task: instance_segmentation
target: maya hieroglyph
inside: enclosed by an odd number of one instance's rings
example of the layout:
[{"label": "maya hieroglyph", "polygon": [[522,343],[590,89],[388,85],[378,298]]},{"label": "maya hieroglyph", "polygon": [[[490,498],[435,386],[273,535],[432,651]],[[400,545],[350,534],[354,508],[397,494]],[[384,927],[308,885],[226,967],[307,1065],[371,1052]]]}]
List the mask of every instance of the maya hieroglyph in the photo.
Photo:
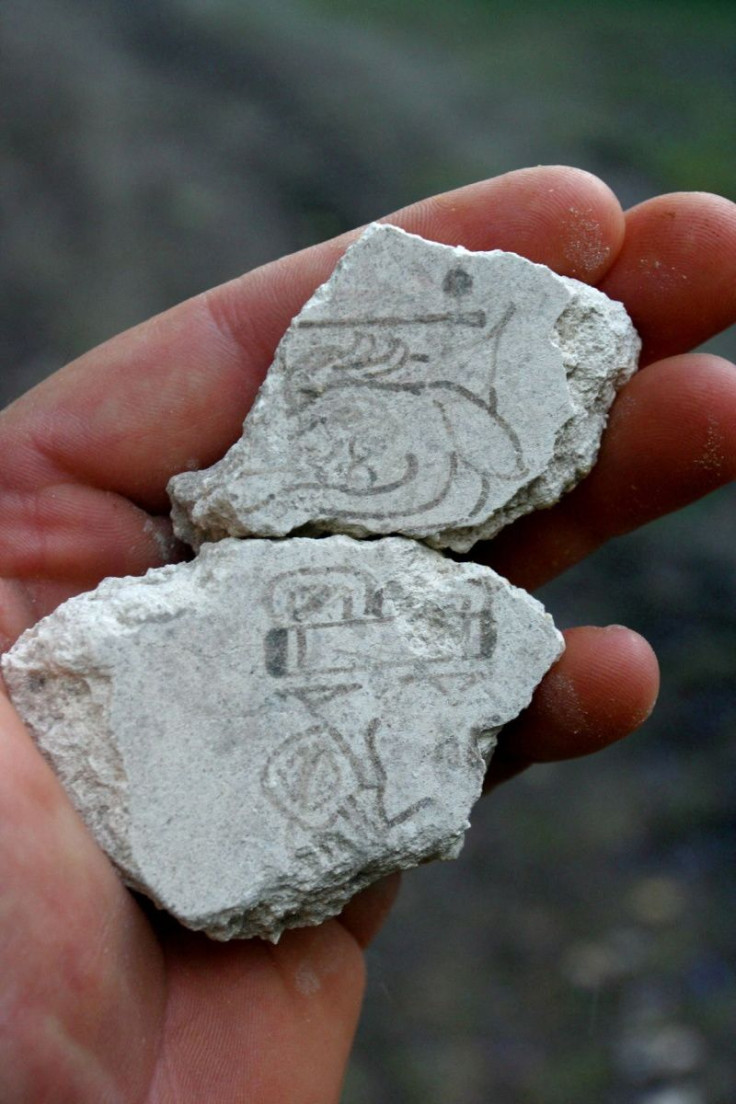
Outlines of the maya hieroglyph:
[{"label": "maya hieroglyph", "polygon": [[295,530],[343,532],[358,536],[399,533],[463,551],[528,510],[550,504],[592,467],[614,391],[634,372],[640,343],[624,308],[597,291],[508,252],[477,253],[432,243],[389,226],[373,226],[350,248],[329,281],[319,289],[287,330],[238,443],[209,470],[180,474],[170,483],[176,529],[192,544],[229,535],[283,536]]}]

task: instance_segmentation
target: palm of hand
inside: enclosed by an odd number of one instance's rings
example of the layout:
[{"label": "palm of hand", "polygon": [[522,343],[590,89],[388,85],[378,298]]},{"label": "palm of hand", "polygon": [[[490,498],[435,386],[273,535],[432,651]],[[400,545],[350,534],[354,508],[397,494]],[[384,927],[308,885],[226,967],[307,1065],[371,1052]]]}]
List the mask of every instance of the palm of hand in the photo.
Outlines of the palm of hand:
[{"label": "palm of hand", "polygon": [[[288,933],[276,948],[258,942],[217,945],[178,928],[134,901],[90,839],[8,702],[0,696],[0,1001],[0,1064],[5,1102],[237,1102],[337,1100],[362,991],[362,947],[378,927],[396,887],[376,886],[351,903],[341,918],[314,929]],[[0,539],[0,645],[7,648],[21,631],[64,599],[113,574],[135,574],[178,555],[166,519],[165,484],[174,472],[214,462],[234,440],[287,321],[329,272],[346,244],[344,239],[292,256],[190,301],[83,357],[0,415],[0,494],[4,523]],[[736,209],[725,201],[703,195],[660,196],[623,216],[612,194],[591,176],[573,170],[536,168],[472,186],[402,211],[391,221],[431,238],[477,249],[508,248],[596,285],[626,303],[645,341],[643,369],[617,400],[595,472],[556,508],[513,525],[483,553],[492,565],[520,585],[534,586],[585,555],[606,539],[684,504],[732,478],[736,469],[736,377],[730,364],[685,351],[736,319]],[[507,733],[492,768],[491,784],[538,760],[582,754],[630,732],[648,713],[657,689],[656,663],[646,643],[629,630],[580,628],[567,633],[568,652],[540,688],[530,709]],[[574,716],[560,704],[574,701]]]}]

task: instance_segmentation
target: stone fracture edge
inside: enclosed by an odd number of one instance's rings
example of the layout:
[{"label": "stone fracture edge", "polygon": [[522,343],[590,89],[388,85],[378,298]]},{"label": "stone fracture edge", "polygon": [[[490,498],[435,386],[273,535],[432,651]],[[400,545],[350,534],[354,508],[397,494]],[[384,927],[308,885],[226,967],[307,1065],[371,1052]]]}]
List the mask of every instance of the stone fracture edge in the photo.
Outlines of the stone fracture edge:
[{"label": "stone fracture edge", "polygon": [[641,343],[623,306],[593,288],[509,252],[475,252],[431,242],[388,225],[371,224],[288,327],[236,445],[211,468],[176,475],[169,484],[175,532],[194,546],[230,535],[275,537],[336,532],[361,537],[400,534],[463,552],[529,511],[551,506],[592,468],[615,393],[635,372]]},{"label": "stone fracture edge", "polygon": [[563,639],[538,601],[481,565],[455,563],[419,543],[400,538],[366,541],[337,536],[317,539],[234,541],[205,545],[195,561],[151,570],[142,578],[107,579],[94,591],[71,599],[23,634],[1,664],[11,698],[91,831],[128,883],[190,927],[218,939],[259,936],[276,942],[285,928],[316,924],[337,913],[356,892],[387,873],[458,853],[498,730],[527,706],[534,688],[564,648]]}]

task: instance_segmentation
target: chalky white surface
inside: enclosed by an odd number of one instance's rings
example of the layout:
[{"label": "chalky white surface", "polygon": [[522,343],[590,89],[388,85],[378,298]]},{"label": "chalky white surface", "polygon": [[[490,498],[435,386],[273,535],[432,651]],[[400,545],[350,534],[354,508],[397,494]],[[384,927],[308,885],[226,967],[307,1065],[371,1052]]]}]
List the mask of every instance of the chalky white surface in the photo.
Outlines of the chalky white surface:
[{"label": "chalky white surface", "polygon": [[508,252],[478,252],[432,243],[387,225],[370,226],[290,325],[244,427],[243,436],[219,463],[204,471],[179,474],[170,483],[175,529],[191,545],[225,536],[283,536],[293,532],[341,532],[361,536],[399,533],[463,552],[523,514],[552,504],[592,468],[614,392],[634,373],[641,344],[624,308],[598,291]]},{"label": "chalky white surface", "polygon": [[109,579],[91,593],[72,599],[21,637],[1,665],[12,698],[93,833],[128,881],[189,926],[219,939],[257,935],[276,941],[284,928],[314,924],[335,913],[359,889],[392,870],[458,854],[497,729],[517,714],[562,648],[561,637],[539,603],[482,566],[454,563],[418,543],[399,538],[362,542],[340,536],[316,540],[222,542],[204,546],[195,561],[151,571],[141,579]]}]

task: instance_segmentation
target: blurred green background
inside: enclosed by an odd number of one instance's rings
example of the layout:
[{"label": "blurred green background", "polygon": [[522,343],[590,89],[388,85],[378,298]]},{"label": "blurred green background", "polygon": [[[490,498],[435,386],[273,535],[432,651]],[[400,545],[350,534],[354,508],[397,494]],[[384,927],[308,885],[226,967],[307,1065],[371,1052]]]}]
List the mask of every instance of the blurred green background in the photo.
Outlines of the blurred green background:
[{"label": "blurred green background", "polygon": [[[525,165],[565,161],[598,172],[628,205],[662,191],[703,188],[736,199],[736,17],[733,3],[618,2],[514,5],[485,0],[98,0],[33,0],[4,9],[0,45],[2,214],[0,405],[89,346],[209,285],[438,190]],[[736,498],[731,488],[610,546],[541,594],[560,624],[629,622],[657,646],[664,673],[660,705],[639,736],[591,760],[536,769],[481,804],[461,860],[408,875],[394,917],[370,954],[367,1005],[345,1091],[345,1104],[731,1104],[736,1097],[735,821],[736,621]],[[733,331],[711,345],[736,360]]]}]

